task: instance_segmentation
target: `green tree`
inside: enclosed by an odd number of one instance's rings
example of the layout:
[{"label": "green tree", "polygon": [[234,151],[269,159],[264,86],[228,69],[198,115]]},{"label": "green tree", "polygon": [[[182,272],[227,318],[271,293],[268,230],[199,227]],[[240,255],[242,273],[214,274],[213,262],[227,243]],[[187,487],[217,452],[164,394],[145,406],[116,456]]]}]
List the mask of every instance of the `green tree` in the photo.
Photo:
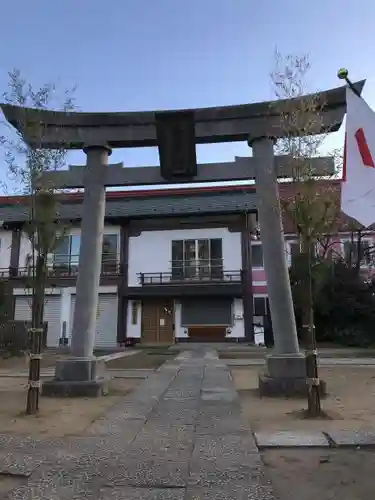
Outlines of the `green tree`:
[{"label": "green tree", "polygon": [[[331,233],[337,216],[337,207],[331,185],[325,181],[328,171],[322,171],[318,176],[314,166],[314,159],[319,156],[325,139],[324,135],[315,135],[314,131],[320,126],[324,104],[315,94],[308,94],[306,83],[310,65],[309,56],[288,55],[284,56],[276,51],[274,68],[271,74],[271,78],[276,98],[285,100],[285,106],[281,114],[281,127],[287,131],[284,138],[276,143],[276,152],[285,156],[285,163],[291,173],[291,188],[290,196],[282,201],[283,215],[293,223],[299,244],[300,254],[294,270],[298,269],[298,279],[294,278],[294,289],[297,293],[301,313],[302,341],[309,346],[306,354],[308,377],[311,382],[308,399],[308,410],[311,417],[320,414],[320,398],[317,367],[314,315],[313,273],[318,271],[315,260],[317,243],[322,236]],[[305,99],[295,99],[304,95]]]},{"label": "green tree", "polygon": [[[28,118],[28,108],[39,109],[57,109],[71,112],[75,108],[73,96],[74,89],[65,90],[60,101],[56,85],[48,83],[36,90],[28,83],[19,70],[14,70],[9,73],[8,89],[3,95],[5,104],[18,106],[22,125],[21,130],[31,132],[36,139],[36,144],[31,147],[26,140],[22,132],[12,129],[9,125],[8,134],[0,137],[0,143],[3,147],[5,154],[5,161],[8,167],[8,179],[17,185],[16,190],[27,196],[29,219],[24,225],[23,229],[29,237],[31,244],[31,272],[28,278],[27,286],[32,289],[32,306],[31,310],[32,328],[42,329],[46,286],[48,271],[48,255],[54,250],[59,239],[65,233],[65,228],[59,221],[59,197],[52,186],[43,182],[43,173],[61,168],[65,165],[67,150],[63,148],[52,150],[42,148],[44,133],[43,125],[30,125]],[[28,398],[28,411],[31,404]]]},{"label": "green tree", "polygon": [[375,336],[373,328],[375,317],[375,287],[373,281],[365,279],[358,274],[355,266],[351,266],[343,259],[325,263],[327,272],[316,297],[315,306],[315,314],[318,337],[322,341],[333,342],[348,346],[366,346],[375,344]]}]

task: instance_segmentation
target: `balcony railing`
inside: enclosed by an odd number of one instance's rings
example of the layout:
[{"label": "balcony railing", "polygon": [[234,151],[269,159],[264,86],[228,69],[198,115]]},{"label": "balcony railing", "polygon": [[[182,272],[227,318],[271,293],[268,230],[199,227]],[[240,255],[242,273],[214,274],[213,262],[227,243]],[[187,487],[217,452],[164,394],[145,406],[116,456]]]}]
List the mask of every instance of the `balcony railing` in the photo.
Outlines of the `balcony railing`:
[{"label": "balcony railing", "polygon": [[197,284],[217,284],[240,283],[242,279],[242,272],[239,270],[223,270],[222,265],[212,266],[203,265],[193,266],[190,264],[182,267],[174,265],[171,272],[138,273],[139,282],[141,286],[164,285]]},{"label": "balcony railing", "polygon": [[[47,277],[52,278],[73,278],[77,276],[79,267],[78,264],[78,256],[71,256],[70,262],[68,258],[64,263],[63,259],[59,259],[60,261],[49,263],[47,266]],[[33,278],[35,269],[31,261],[28,265],[18,268],[18,270],[14,268],[0,269],[0,278]],[[102,260],[101,271],[101,276],[117,276],[122,273],[120,264],[117,258],[111,258]]]}]

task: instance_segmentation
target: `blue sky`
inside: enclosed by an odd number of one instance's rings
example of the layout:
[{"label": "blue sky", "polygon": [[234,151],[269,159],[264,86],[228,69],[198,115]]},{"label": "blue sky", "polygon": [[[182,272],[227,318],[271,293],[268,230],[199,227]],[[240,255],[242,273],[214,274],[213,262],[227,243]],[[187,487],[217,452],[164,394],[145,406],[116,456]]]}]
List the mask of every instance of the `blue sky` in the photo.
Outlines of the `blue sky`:
[{"label": "blue sky", "polygon": [[[17,0],[1,0],[0,59],[0,91],[6,90],[8,70],[18,67],[30,83],[37,86],[49,81],[58,82],[61,88],[77,85],[76,97],[79,110],[96,111],[117,111],[196,107],[237,104],[272,99],[269,73],[272,68],[275,46],[283,53],[309,54],[312,65],[309,80],[311,90],[330,88],[339,85],[336,75],[338,67],[347,67],[353,80],[368,78],[364,96],[375,108],[375,59],[372,51],[374,44],[375,1],[316,0],[308,2],[301,0],[109,0],[105,2],[97,0]],[[246,143],[197,146],[198,160],[202,162],[233,160],[234,156],[250,154]],[[128,166],[152,165],[158,162],[157,150],[146,148],[135,150],[118,150],[110,157],[113,162],[122,161]],[[69,159],[75,163],[86,161],[83,153],[74,153]],[[331,141],[339,146],[342,133]],[[0,165],[0,177],[4,178],[4,170]]]}]

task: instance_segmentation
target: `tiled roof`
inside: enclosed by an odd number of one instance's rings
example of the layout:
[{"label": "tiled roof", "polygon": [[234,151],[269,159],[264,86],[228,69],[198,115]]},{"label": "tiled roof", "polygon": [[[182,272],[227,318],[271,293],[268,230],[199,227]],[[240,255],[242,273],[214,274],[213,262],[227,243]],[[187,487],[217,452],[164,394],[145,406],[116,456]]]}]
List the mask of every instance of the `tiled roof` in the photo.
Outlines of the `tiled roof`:
[{"label": "tiled roof", "polygon": [[[216,186],[175,189],[171,188],[159,190],[117,191],[106,193],[106,217],[111,218],[123,217],[128,218],[140,218],[144,217],[218,213],[238,213],[248,211],[255,211],[257,207],[257,198],[254,184],[245,186]],[[0,197],[0,220],[4,222],[21,222],[28,219],[29,210],[27,197]],[[331,190],[333,199],[337,207],[336,226],[339,231],[349,231],[360,227],[355,221],[340,211],[340,202],[341,184],[340,180],[318,182],[318,189]],[[83,194],[79,193],[62,195],[59,213],[61,219],[76,220],[81,219],[81,213]],[[293,196],[293,192],[296,188],[296,184],[284,182],[279,184],[280,198],[285,200]],[[283,213],[284,233],[294,234],[296,232],[292,219]],[[375,225],[370,228],[375,229]]]},{"label": "tiled roof", "polygon": [[[183,190],[168,194],[155,192],[141,195],[136,192],[128,193],[124,196],[119,196],[120,193],[108,193],[106,205],[106,217],[111,218],[123,217],[128,218],[136,218],[158,216],[185,215],[204,213],[232,213],[256,210],[256,195],[254,189],[223,190],[219,191],[205,190],[201,192],[197,190],[190,192]],[[20,197],[17,202],[12,204],[8,198],[5,203],[0,197],[0,220],[7,222],[21,222],[29,218],[29,206],[26,199]],[[70,197],[59,204],[59,219],[77,220],[81,218],[82,206],[81,197]]]}]

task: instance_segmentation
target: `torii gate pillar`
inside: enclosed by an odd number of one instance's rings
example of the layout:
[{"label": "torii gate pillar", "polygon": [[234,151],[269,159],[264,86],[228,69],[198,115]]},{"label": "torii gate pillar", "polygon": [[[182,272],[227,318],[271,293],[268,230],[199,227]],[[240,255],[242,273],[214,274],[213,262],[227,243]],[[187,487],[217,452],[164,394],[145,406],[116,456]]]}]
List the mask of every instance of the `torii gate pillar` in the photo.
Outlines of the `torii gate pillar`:
[{"label": "torii gate pillar", "polygon": [[94,355],[96,315],[100,281],[105,210],[105,189],[108,166],[108,158],[112,150],[106,145],[84,146],[87,159],[84,176],[85,188],[82,209],[81,236],[79,259],[79,270],[76,286],[76,300],[74,312],[71,350],[72,358],[57,361],[54,379],[43,384],[43,395],[95,396],[106,394],[108,390],[108,380],[104,361]]},{"label": "torii gate pillar", "polygon": [[252,148],[254,157],[256,161],[256,188],[258,196],[258,215],[268,293],[274,336],[274,352],[266,358],[266,370],[259,374],[259,389],[261,395],[306,395],[306,368],[304,355],[300,353],[288,270],[285,254],[284,239],[274,153],[274,142],[272,138],[261,137],[249,139],[249,144]]}]

